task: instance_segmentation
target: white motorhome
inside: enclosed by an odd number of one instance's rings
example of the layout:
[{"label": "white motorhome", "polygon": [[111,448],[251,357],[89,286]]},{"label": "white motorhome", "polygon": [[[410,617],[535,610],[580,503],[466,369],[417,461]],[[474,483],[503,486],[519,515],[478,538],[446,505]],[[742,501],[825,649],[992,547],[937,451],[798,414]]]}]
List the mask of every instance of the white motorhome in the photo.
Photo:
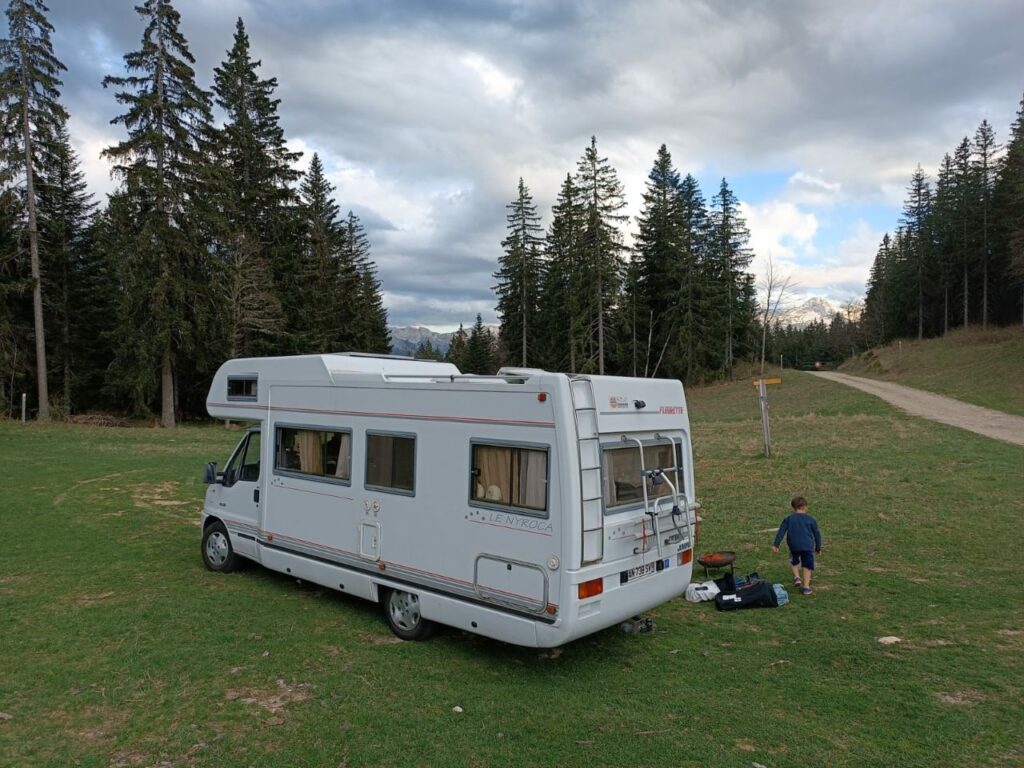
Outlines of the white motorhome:
[{"label": "white motorhome", "polygon": [[553,647],[626,620],[683,593],[690,581],[697,526],[690,430],[683,388],[679,381],[560,374],[531,369],[504,369],[495,376],[463,375],[451,364],[352,353],[230,360],[220,367],[211,386],[206,405],[212,418],[252,422],[221,472],[211,462],[206,468],[207,493],[202,516],[202,556],[208,569],[231,571],[246,557],[279,572],[380,603],[389,626],[402,639],[423,639],[436,622],[523,646]]}]

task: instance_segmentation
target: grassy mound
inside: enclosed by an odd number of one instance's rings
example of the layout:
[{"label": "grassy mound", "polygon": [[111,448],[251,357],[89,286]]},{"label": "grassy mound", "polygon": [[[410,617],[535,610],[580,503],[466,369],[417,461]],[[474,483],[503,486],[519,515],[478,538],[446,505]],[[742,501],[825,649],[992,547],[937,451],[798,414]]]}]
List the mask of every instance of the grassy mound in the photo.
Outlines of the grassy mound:
[{"label": "grassy mound", "polygon": [[1024,415],[1024,331],[1019,327],[983,330],[978,328],[954,331],[944,337],[920,341],[906,340],[871,350],[845,363],[839,368],[841,372],[891,381],[949,396],[968,402],[1014,414]]}]

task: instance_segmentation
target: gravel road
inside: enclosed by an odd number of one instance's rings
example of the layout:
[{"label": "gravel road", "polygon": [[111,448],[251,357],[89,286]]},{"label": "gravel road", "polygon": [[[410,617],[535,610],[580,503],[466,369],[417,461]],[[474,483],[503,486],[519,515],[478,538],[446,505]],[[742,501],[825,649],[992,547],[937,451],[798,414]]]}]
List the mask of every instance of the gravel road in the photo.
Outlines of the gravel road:
[{"label": "gravel road", "polygon": [[910,414],[958,427],[992,438],[1024,446],[1024,417],[1010,414],[967,403],[951,398],[889,382],[875,380],[833,372],[815,372],[813,375],[850,386],[876,396]]}]

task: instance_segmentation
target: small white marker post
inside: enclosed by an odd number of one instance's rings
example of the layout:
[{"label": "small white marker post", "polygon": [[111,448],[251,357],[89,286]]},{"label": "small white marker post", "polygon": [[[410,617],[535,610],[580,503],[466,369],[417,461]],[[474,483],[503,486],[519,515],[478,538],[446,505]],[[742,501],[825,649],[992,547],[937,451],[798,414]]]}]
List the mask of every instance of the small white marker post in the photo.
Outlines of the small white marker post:
[{"label": "small white marker post", "polygon": [[26,423],[26,414],[27,394],[22,392],[21,405],[21,419],[23,424]]}]

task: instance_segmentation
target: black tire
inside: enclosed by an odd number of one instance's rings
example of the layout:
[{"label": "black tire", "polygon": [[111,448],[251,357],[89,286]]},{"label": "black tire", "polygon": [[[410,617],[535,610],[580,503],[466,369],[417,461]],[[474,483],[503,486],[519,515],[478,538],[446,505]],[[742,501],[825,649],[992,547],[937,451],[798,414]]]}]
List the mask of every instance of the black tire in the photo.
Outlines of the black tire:
[{"label": "black tire", "polygon": [[393,633],[404,641],[425,641],[435,634],[437,627],[435,623],[422,617],[419,608],[419,600],[416,594],[399,590],[381,588],[381,604],[385,619]]},{"label": "black tire", "polygon": [[201,552],[203,561],[206,568],[214,572],[227,573],[237,570],[242,564],[242,558],[234,552],[228,532],[223,523],[219,521],[215,521],[204,528],[201,545]]}]

